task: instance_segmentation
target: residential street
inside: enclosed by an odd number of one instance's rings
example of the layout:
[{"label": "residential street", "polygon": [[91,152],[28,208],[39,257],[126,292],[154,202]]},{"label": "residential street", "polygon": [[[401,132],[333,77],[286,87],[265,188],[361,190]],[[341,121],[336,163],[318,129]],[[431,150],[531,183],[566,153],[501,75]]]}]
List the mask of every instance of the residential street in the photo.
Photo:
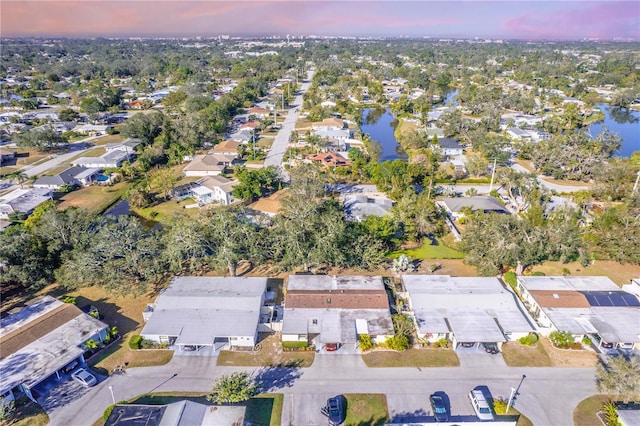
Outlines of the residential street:
[{"label": "residential street", "polygon": [[451,400],[452,415],[460,420],[473,413],[466,394],[476,386],[487,386],[493,396],[508,398],[511,387],[517,387],[524,373],[527,377],[523,382],[516,406],[537,425],[572,425],[572,412],[580,401],[596,393],[593,370],[584,368],[515,368],[487,365],[475,366],[465,361],[463,367],[443,368],[393,368],[377,369],[365,367],[359,355],[318,354],[312,367],[300,369],[285,368],[215,367],[215,358],[175,356],[166,366],[130,369],[127,374],[106,379],[79,399],[49,413],[51,425],[82,425],[95,421],[112,401],[108,386],[112,386],[116,401],[125,400],[144,393],[166,391],[186,391],[205,392],[209,390],[214,380],[222,374],[240,370],[253,370],[265,391],[285,393],[282,424],[308,425],[327,424],[319,410],[328,397],[340,393],[386,393],[390,415],[394,421],[420,421],[431,414],[428,399],[429,394],[438,391],[445,391]]},{"label": "residential street", "polygon": [[[575,186],[571,186],[561,185],[546,181],[538,174],[537,179],[541,185],[549,190],[554,190],[561,193],[576,192],[584,190],[589,190],[590,186],[585,185]],[[531,173],[527,169],[517,163],[512,163],[511,168],[519,172],[526,173]]]},{"label": "residential street", "polygon": [[306,81],[301,83],[301,88],[298,95],[294,98],[293,105],[288,111],[285,119],[281,126],[281,127],[264,162],[264,166],[282,166],[283,159],[289,140],[291,133],[294,129],[302,107],[302,96],[310,86],[314,71],[308,71]]}]

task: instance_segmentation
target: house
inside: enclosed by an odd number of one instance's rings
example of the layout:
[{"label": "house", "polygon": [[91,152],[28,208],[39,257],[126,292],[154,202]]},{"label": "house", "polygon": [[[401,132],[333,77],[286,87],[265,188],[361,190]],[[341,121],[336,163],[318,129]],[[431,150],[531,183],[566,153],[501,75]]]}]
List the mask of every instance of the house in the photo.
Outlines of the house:
[{"label": "house", "polygon": [[515,127],[511,127],[506,130],[507,135],[514,140],[529,140],[531,139],[531,135],[525,130]]},{"label": "house", "polygon": [[311,124],[312,129],[316,130],[326,128],[335,130],[339,130],[346,129],[347,125],[345,121],[336,117],[325,118],[322,122],[315,122]]},{"label": "house", "polygon": [[212,153],[217,155],[234,156],[237,158],[238,154],[238,149],[242,144],[236,141],[228,140],[221,142],[214,146]]},{"label": "house", "polygon": [[16,393],[22,393],[35,402],[38,394],[42,394],[47,389],[39,390],[37,385],[51,378],[61,379],[66,371],[84,363],[84,345],[88,340],[103,341],[107,335],[107,325],[95,318],[83,312],[73,304],[64,303],[50,296],[43,296],[35,300],[17,312],[11,314],[0,320],[0,393],[6,400],[14,399]]},{"label": "house", "polygon": [[525,305],[538,325],[541,332],[546,335],[554,331],[568,332],[574,336],[575,341],[579,342],[585,337],[589,338],[596,349],[602,352],[611,349],[625,349],[640,348],[640,301],[637,296],[621,289],[606,276],[555,276],[529,277],[519,276],[517,280],[517,288]]},{"label": "house", "polygon": [[93,125],[88,124],[84,125],[80,125],[76,126],[73,130],[75,132],[87,135],[89,134],[102,135],[106,134],[113,126],[109,125]]},{"label": "house", "polygon": [[354,193],[352,194],[346,194],[342,197],[346,220],[351,221],[361,222],[370,216],[376,216],[380,217],[389,215],[390,209],[394,205],[393,201],[388,198],[383,194],[363,194]]},{"label": "house", "polygon": [[233,187],[239,183],[237,180],[233,180],[220,176],[207,176],[191,184],[191,195],[199,204],[209,204],[213,202],[217,202],[223,205],[228,205],[237,202],[233,195]]},{"label": "house", "polygon": [[52,192],[50,189],[40,188],[35,188],[31,189],[26,188],[22,189],[17,189],[0,197],[0,219],[8,219],[12,213],[20,213],[28,216],[37,207],[41,204],[52,199]]},{"label": "house", "polygon": [[305,162],[314,163],[320,163],[326,167],[347,166],[351,164],[350,160],[335,152],[324,153],[310,154],[305,156]]},{"label": "house", "polygon": [[98,157],[82,157],[75,160],[72,164],[75,166],[79,166],[87,168],[115,168],[120,167],[125,161],[129,161],[135,156],[135,149],[141,142],[136,139],[128,139],[119,143],[111,143],[104,145],[106,153]]},{"label": "house", "polygon": [[444,198],[441,200],[437,201],[437,205],[444,209],[448,214],[457,219],[464,216],[463,209],[470,208],[474,211],[478,210],[487,213],[492,213],[509,214],[509,212],[496,198],[489,196],[472,196],[474,197],[451,198]]},{"label": "house", "polygon": [[432,149],[434,148],[439,149],[443,156],[448,157],[455,156],[459,156],[463,154],[463,147],[458,139],[450,138],[439,138],[438,141],[439,145],[431,145]]},{"label": "house", "polygon": [[394,334],[387,296],[382,278],[378,276],[339,276],[317,275],[290,275],[288,278],[282,329],[282,342],[292,341],[301,342],[320,348],[330,345],[339,348],[343,347],[342,351],[358,351],[359,334],[369,334],[373,343],[383,343]]},{"label": "house", "polygon": [[415,320],[418,337],[427,342],[436,342],[441,339],[446,339],[452,342],[454,348],[463,343],[467,346],[471,343],[478,347],[480,343],[496,343],[499,347],[505,342],[523,337],[535,330],[526,315],[520,308],[515,295],[506,289],[498,279],[493,277],[454,277],[443,275],[403,275],[402,279],[405,289],[410,314]]},{"label": "house", "polygon": [[197,155],[183,170],[184,176],[216,176],[224,172],[228,167],[232,165],[237,156],[236,152],[236,156],[230,155],[209,154],[205,155]]},{"label": "house", "polygon": [[88,168],[76,166],[65,170],[53,176],[43,176],[37,179],[33,184],[33,188],[40,188],[59,189],[65,185],[72,186],[84,186],[89,185],[99,177],[103,169],[97,168]]},{"label": "house", "polygon": [[252,349],[257,342],[258,326],[268,278],[226,277],[202,277],[184,276],[174,278],[168,287],[160,293],[154,304],[148,305],[143,314],[146,323],[141,333],[143,338],[175,348],[178,355],[184,351],[198,351],[213,355],[224,349],[237,348]]},{"label": "house", "polygon": [[223,425],[244,425],[246,406],[211,406],[187,400],[182,400],[166,405],[120,404],[115,405],[104,425],[109,426],[198,426]]},{"label": "house", "polygon": [[252,107],[247,110],[247,114],[250,116],[253,116],[261,120],[263,120],[269,117],[272,113],[271,111],[265,108],[259,107]]},{"label": "house", "polygon": [[326,100],[320,103],[321,107],[326,108],[332,108],[336,107],[337,104],[335,102],[328,100]]},{"label": "house", "polygon": [[352,131],[349,129],[339,129],[334,127],[328,126],[323,126],[315,129],[312,133],[320,138],[324,138],[330,141],[336,141],[340,149],[345,151],[348,150],[348,146],[344,143],[348,140],[352,139],[353,135]]}]

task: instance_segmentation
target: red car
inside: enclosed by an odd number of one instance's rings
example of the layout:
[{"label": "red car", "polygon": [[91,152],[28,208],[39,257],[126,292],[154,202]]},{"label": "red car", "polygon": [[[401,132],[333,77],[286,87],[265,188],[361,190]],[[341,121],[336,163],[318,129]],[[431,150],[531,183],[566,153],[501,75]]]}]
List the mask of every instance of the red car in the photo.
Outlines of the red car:
[{"label": "red car", "polygon": [[336,351],[338,348],[338,344],[326,344],[325,346],[325,350],[328,352]]}]

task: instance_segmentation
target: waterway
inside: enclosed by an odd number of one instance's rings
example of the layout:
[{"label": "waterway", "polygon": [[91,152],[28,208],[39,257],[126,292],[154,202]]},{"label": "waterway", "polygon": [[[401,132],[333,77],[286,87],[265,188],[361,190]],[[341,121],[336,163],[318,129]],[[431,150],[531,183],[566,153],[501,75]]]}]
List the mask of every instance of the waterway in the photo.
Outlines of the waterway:
[{"label": "waterway", "polygon": [[407,155],[397,141],[395,137],[394,132],[397,126],[397,121],[389,109],[379,108],[369,108],[362,111],[362,122],[361,129],[363,133],[369,134],[371,140],[378,142],[381,145],[382,149],[379,162],[398,159],[407,159]]},{"label": "waterway", "polygon": [[114,216],[132,216],[137,218],[145,228],[150,229],[157,229],[162,225],[158,222],[144,218],[131,211],[129,201],[125,199],[117,203],[108,209],[104,214]]},{"label": "waterway", "polygon": [[598,104],[597,106],[605,115],[604,121],[593,124],[589,126],[590,133],[594,136],[600,133],[605,126],[622,138],[622,143],[620,149],[613,155],[621,157],[630,157],[633,152],[640,151],[640,111],[618,108],[620,107],[613,107],[607,104]]}]

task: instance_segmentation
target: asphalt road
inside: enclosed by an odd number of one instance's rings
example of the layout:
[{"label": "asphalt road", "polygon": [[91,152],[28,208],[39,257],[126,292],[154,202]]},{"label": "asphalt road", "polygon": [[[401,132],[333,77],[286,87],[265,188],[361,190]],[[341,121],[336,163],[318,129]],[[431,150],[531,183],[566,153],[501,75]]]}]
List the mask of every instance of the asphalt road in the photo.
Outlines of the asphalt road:
[{"label": "asphalt road", "polygon": [[282,166],[282,161],[288,145],[291,132],[295,129],[295,125],[300,113],[300,109],[303,101],[302,96],[308,89],[311,83],[313,76],[313,71],[308,71],[306,81],[301,84],[301,88],[298,95],[294,98],[293,105],[288,111],[285,119],[281,126],[281,128],[276,136],[264,162],[264,166]]},{"label": "asphalt road", "polygon": [[[561,185],[546,181],[538,174],[537,179],[541,185],[549,190],[554,190],[560,193],[567,193],[576,192],[584,190],[589,190],[591,187],[587,185],[571,186]],[[530,173],[527,169],[516,163],[511,164],[511,168],[519,172]]]},{"label": "asphalt road", "polygon": [[450,399],[452,414],[460,420],[473,414],[467,395],[470,390],[478,386],[486,386],[494,397],[508,397],[512,386],[517,388],[523,374],[527,376],[521,387],[516,407],[537,425],[572,425],[572,411],[581,400],[596,393],[593,368],[514,368],[488,365],[476,366],[465,363],[461,367],[443,368],[393,368],[375,369],[365,367],[359,355],[320,354],[311,368],[296,369],[288,368],[245,368],[215,367],[215,358],[175,356],[171,362],[164,366],[129,369],[127,375],[112,376],[99,384],[77,400],[61,407],[54,408],[49,414],[51,425],[79,426],[94,422],[112,402],[109,386],[112,386],[116,401],[125,400],[144,393],[164,391],[184,391],[207,392],[216,378],[223,374],[241,370],[253,371],[266,391],[285,393],[282,424],[303,425],[327,424],[319,410],[329,396],[341,393],[385,393],[387,397],[390,415],[394,421],[420,421],[431,415],[427,396],[436,391],[445,392]]}]

